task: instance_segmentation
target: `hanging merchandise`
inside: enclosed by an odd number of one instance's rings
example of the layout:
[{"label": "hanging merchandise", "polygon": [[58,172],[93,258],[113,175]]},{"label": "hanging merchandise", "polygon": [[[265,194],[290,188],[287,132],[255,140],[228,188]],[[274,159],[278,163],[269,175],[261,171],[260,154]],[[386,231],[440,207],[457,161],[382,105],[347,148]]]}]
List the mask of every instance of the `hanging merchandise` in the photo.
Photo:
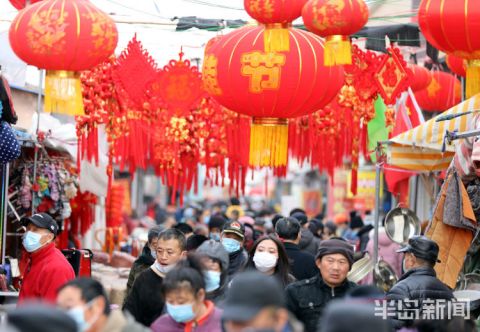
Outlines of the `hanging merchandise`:
[{"label": "hanging merchandise", "polygon": [[343,69],[339,67],[323,67],[323,43],[320,38],[308,32],[292,28],[289,29],[289,37],[294,42],[290,42],[290,51],[278,52],[264,52],[265,26],[240,28],[213,43],[206,53],[203,70],[206,91],[221,104],[232,111],[253,117],[251,129],[249,164],[253,167],[277,167],[287,165],[288,155],[288,119],[308,114],[321,108],[332,100],[343,83]]},{"label": "hanging merchandise", "polygon": [[83,107],[79,71],[91,68],[107,59],[114,52],[118,39],[117,29],[113,20],[87,0],[78,0],[74,1],[66,0],[44,0],[27,7],[19,13],[10,26],[9,39],[13,50],[18,57],[27,63],[48,70],[45,82],[45,111],[75,115],[83,114]]},{"label": "hanging merchandise", "polygon": [[325,45],[324,64],[328,66],[351,64],[352,60],[351,44],[349,36],[359,31],[367,23],[369,15],[369,10],[367,4],[362,0],[337,1],[327,0],[310,0],[304,7],[302,13],[303,20],[305,25],[308,30],[326,39]]},{"label": "hanging merchandise", "polygon": [[446,62],[449,69],[456,75],[460,77],[466,77],[466,61],[462,58],[455,56],[451,54],[447,54],[446,58]]},{"label": "hanging merchandise", "polygon": [[408,67],[410,70],[411,75],[410,80],[410,85],[411,89],[415,92],[421,90],[425,88],[430,84],[432,80],[432,76],[430,71],[426,68],[418,65],[410,64],[409,63]]},{"label": "hanging merchandise", "polygon": [[418,13],[418,20],[420,29],[427,40],[430,43],[436,48],[447,53],[467,60],[467,65],[466,96],[469,98],[480,92],[480,41],[477,34],[480,32],[480,27],[477,22],[480,20],[480,7],[475,1],[461,0],[448,0],[438,1],[422,0],[419,6]]},{"label": "hanging merchandise", "polygon": [[461,102],[461,83],[454,75],[439,71],[432,72],[432,80],[428,87],[415,93],[415,97],[421,109],[425,111],[434,112],[442,112],[452,107]]}]

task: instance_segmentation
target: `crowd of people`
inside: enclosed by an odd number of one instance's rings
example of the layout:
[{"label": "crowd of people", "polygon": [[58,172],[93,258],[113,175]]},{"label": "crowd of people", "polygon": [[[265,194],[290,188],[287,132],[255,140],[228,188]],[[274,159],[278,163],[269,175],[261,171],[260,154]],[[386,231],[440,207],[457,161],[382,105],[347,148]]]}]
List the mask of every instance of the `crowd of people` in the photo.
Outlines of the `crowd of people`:
[{"label": "crowd of people", "polygon": [[[270,211],[262,211],[256,215],[246,213],[236,200],[228,208],[215,210],[203,220],[187,209],[179,218],[180,222],[155,226],[149,230],[148,241],[130,271],[125,300],[121,309],[112,309],[104,289],[97,280],[81,278],[75,279],[73,271],[63,255],[54,247],[53,242],[58,230],[54,221],[46,214],[38,214],[24,220],[27,230],[22,242],[31,257],[21,289],[19,307],[8,315],[6,331],[38,331],[55,321],[58,329],[51,328],[44,331],[133,332],[147,331],[162,332],[234,332],[261,331],[278,332],[317,331],[326,332],[449,331],[476,331],[473,319],[467,311],[456,317],[434,315],[426,316],[425,304],[440,301],[453,304],[442,308],[449,309],[456,301],[451,289],[436,278],[434,267],[438,260],[439,247],[435,242],[423,236],[413,236],[405,247],[400,247],[380,241],[380,255],[391,264],[400,277],[398,283],[386,292],[376,287],[371,279],[366,278],[361,285],[349,281],[348,274],[354,263],[373,247],[369,235],[373,225],[365,225],[359,214],[338,215],[331,222],[320,216],[308,218],[304,210],[294,209],[286,216],[277,215]],[[54,304],[56,308],[28,304],[33,300]],[[47,318],[55,314],[56,318],[48,323]],[[37,317],[38,321],[33,325],[31,317]]]}]

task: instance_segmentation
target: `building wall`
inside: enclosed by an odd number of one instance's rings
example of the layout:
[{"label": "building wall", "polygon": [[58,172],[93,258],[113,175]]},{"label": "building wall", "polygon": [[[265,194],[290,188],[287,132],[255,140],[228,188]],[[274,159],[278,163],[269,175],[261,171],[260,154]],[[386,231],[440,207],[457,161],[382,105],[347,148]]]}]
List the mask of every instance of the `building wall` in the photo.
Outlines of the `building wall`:
[{"label": "building wall", "polygon": [[[37,107],[37,95],[32,93],[19,90],[15,89],[12,89],[12,94],[13,104],[18,117],[18,121],[16,127],[29,130],[32,126],[32,121],[33,115],[36,111]],[[43,106],[43,100],[42,103]]]}]

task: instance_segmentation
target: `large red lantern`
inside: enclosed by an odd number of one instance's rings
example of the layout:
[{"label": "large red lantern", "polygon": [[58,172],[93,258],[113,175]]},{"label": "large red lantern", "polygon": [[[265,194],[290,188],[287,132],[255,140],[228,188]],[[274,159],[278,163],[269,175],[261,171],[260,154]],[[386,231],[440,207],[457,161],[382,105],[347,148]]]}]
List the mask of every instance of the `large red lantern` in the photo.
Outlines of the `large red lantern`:
[{"label": "large red lantern", "polygon": [[429,70],[424,67],[416,65],[411,64],[409,67],[412,73],[412,75],[410,81],[410,86],[412,90],[414,92],[422,90],[426,88],[430,84],[432,80],[432,76]]},{"label": "large red lantern", "polygon": [[349,36],[357,32],[367,23],[369,15],[369,11],[367,6],[363,0],[336,1],[332,0],[310,0],[304,7],[302,11],[302,15],[304,23],[307,29],[312,32],[326,38],[325,51],[325,65],[330,66],[341,64],[351,64],[351,46]]},{"label": "large red lantern", "polygon": [[206,54],[203,67],[203,77],[206,90],[225,107],[239,113],[253,117],[253,124],[251,129],[250,166],[283,166],[287,163],[288,131],[287,119],[308,114],[320,109],[333,99],[343,84],[343,69],[339,67],[323,67],[323,43],[320,38],[308,32],[292,28],[288,31],[292,48],[287,52],[265,52],[263,45],[265,27],[244,27],[226,35],[210,47]]},{"label": "large red lantern", "polygon": [[16,55],[27,63],[47,70],[47,76],[45,84],[45,111],[66,112],[70,114],[83,114],[81,87],[78,72],[91,68],[107,59],[114,52],[118,39],[116,25],[110,17],[86,0],[45,0],[29,6],[20,12],[11,24],[9,35],[10,43]]},{"label": "large red lantern", "polygon": [[466,64],[464,59],[455,56],[450,54],[449,53],[446,57],[446,62],[449,69],[455,74],[460,77],[465,77],[466,75]]},{"label": "large red lantern", "polygon": [[29,2],[28,4],[28,0],[9,0],[12,5],[13,6],[18,10],[20,10],[26,7],[27,5],[36,3],[37,2],[42,1],[40,0],[29,0]]},{"label": "large red lantern", "polygon": [[448,73],[437,71],[432,73],[432,80],[428,87],[415,93],[416,99],[421,109],[425,111],[436,112],[441,112],[445,111],[461,102],[461,85],[458,79],[454,76]]},{"label": "large red lantern", "polygon": [[301,12],[303,7],[308,0],[244,0],[244,7],[248,14],[260,23],[264,24],[266,28],[264,32],[264,52],[275,51],[288,51],[290,47],[289,29],[292,21],[301,16]]},{"label": "large red lantern", "polygon": [[444,0],[440,1],[422,0],[419,7],[418,16],[419,26],[426,39],[435,47],[449,54],[468,60],[466,90],[467,97],[471,97],[475,94],[480,92],[480,40],[478,36],[480,33],[480,8],[478,2],[465,0]]}]

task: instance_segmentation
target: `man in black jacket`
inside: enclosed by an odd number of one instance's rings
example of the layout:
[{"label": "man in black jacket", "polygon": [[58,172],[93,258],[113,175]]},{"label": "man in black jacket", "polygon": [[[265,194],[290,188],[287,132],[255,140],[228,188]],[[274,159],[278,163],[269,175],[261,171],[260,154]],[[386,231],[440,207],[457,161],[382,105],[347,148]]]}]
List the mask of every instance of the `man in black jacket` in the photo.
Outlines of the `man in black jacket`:
[{"label": "man in black jacket", "polygon": [[225,249],[229,253],[229,257],[228,276],[231,280],[235,274],[242,271],[245,267],[248,261],[248,254],[243,247],[245,240],[245,229],[244,225],[237,221],[230,221],[225,224],[222,231],[221,236],[221,242]]},{"label": "man in black jacket", "polygon": [[356,287],[356,284],[347,280],[347,275],[354,261],[354,256],[353,247],[345,241],[340,239],[330,239],[321,242],[315,262],[320,272],[315,277],[290,284],[286,289],[287,303],[288,309],[304,324],[306,332],[315,332],[320,318],[325,307],[332,299],[341,298],[345,296],[347,292]]},{"label": "man in black jacket", "polygon": [[298,280],[302,280],[310,278],[318,274],[318,270],[315,264],[315,259],[313,255],[300,250],[299,245],[301,238],[301,226],[298,220],[292,217],[282,218],[276,223],[275,230],[278,237],[284,244],[290,262],[291,274]]},{"label": "man in black jacket", "polygon": [[434,266],[438,261],[439,246],[433,241],[423,236],[414,236],[408,240],[408,245],[396,252],[404,252],[404,268],[406,271],[395,286],[389,291],[386,297],[389,304],[396,309],[397,313],[394,323],[395,327],[399,328],[412,325],[414,321],[410,317],[412,312],[415,314],[413,318],[422,318],[422,312],[423,302],[427,300],[429,301],[442,300],[445,307],[447,307],[446,301],[454,299],[453,293],[451,289],[437,278]]}]

